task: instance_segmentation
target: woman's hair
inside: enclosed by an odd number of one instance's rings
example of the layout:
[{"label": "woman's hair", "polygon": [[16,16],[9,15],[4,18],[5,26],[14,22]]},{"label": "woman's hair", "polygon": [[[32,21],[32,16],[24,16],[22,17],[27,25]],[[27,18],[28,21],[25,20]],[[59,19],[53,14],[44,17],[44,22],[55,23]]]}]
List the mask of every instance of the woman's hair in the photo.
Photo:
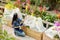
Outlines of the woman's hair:
[{"label": "woman's hair", "polygon": [[13,22],[17,20],[18,18],[18,16],[16,12],[13,16],[12,23],[13,25]]}]

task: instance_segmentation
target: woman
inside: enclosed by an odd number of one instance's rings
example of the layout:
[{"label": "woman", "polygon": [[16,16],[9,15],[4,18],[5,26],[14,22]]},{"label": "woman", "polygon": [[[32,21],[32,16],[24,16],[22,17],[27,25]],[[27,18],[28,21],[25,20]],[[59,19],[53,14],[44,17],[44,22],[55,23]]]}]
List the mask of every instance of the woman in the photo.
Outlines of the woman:
[{"label": "woman", "polygon": [[19,28],[21,27],[18,27],[23,25],[23,23],[21,23],[22,20],[18,18],[18,16],[16,12],[13,16],[12,24],[13,26],[15,35],[21,36],[25,36],[25,34],[22,29]]}]

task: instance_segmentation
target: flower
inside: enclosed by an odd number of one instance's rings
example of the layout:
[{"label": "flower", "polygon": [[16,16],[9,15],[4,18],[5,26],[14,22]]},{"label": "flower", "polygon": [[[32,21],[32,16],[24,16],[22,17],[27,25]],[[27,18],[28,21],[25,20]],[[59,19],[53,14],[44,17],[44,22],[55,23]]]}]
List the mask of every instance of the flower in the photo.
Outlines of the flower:
[{"label": "flower", "polygon": [[55,24],[54,25],[56,26],[56,30],[59,31],[60,31],[60,22],[59,21],[55,21]]},{"label": "flower", "polygon": [[26,4],[26,13],[28,10],[28,6]]},{"label": "flower", "polygon": [[44,6],[45,7],[40,6],[39,8],[41,13],[42,12],[46,11],[46,7]]},{"label": "flower", "polygon": [[59,12],[59,11],[55,9],[54,11],[57,15]]},{"label": "flower", "polygon": [[39,7],[40,11],[40,13],[43,9],[43,7],[42,6]]},{"label": "flower", "polygon": [[30,0],[26,0],[27,3],[30,4]]},{"label": "flower", "polygon": [[30,5],[28,3],[26,6],[26,13],[29,9],[30,11]]},{"label": "flower", "polygon": [[59,21],[55,21],[54,25],[56,26],[60,26],[60,22]]},{"label": "flower", "polygon": [[20,0],[18,0],[13,4],[16,6],[19,8],[20,8]]},{"label": "flower", "polygon": [[31,15],[34,16],[34,12],[35,11],[31,10]]},{"label": "flower", "polygon": [[60,13],[58,13],[57,16],[58,19],[60,19]]},{"label": "flower", "polygon": [[12,5],[10,4],[6,4],[5,7],[6,8],[10,10],[12,9]]}]

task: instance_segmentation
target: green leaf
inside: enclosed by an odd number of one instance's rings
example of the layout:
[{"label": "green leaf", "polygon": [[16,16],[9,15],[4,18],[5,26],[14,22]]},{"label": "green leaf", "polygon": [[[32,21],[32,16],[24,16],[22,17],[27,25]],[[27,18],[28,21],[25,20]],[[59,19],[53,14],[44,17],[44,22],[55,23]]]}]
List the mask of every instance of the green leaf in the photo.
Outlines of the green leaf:
[{"label": "green leaf", "polygon": [[4,39],[5,37],[2,35],[0,35],[0,39]]},{"label": "green leaf", "polygon": [[15,38],[11,37],[10,36],[10,40],[15,40]]},{"label": "green leaf", "polygon": [[7,31],[4,30],[4,34],[3,32],[4,36],[6,36],[8,35]]},{"label": "green leaf", "polygon": [[59,38],[59,35],[57,34],[53,37],[55,38]]},{"label": "green leaf", "polygon": [[31,27],[27,26],[25,27],[29,28]]}]

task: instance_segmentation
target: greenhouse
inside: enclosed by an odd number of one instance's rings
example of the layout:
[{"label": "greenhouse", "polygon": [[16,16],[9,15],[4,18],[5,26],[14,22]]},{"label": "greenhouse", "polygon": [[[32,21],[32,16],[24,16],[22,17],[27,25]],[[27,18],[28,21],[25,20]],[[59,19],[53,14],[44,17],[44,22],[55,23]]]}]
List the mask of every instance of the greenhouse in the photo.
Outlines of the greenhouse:
[{"label": "greenhouse", "polygon": [[0,40],[60,40],[60,0],[0,0]]}]

